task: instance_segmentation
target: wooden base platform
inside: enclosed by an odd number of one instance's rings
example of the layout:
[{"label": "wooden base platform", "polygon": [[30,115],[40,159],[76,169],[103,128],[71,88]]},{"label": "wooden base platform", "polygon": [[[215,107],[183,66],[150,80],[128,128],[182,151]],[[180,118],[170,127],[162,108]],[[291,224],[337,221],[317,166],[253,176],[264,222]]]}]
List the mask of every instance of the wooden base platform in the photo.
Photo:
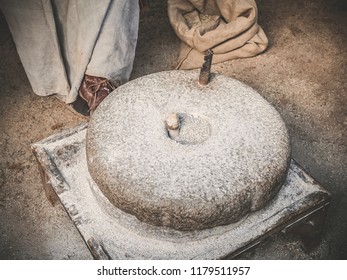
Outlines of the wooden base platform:
[{"label": "wooden base platform", "polygon": [[309,252],[319,245],[321,233],[324,222],[326,210],[330,200],[330,194],[308,175],[292,160],[286,182],[277,196],[268,206],[261,210],[250,214],[241,221],[235,224],[206,230],[191,232],[182,232],[171,229],[152,226],[140,222],[136,218],[117,209],[104,197],[88,173],[85,150],[85,139],[87,124],[84,123],[74,128],[59,133],[32,145],[32,149],[38,161],[39,169],[46,194],[53,206],[60,201],[83,238],[95,259],[227,259],[232,258],[254,246],[270,235],[279,231],[296,234],[300,237],[304,249]]}]

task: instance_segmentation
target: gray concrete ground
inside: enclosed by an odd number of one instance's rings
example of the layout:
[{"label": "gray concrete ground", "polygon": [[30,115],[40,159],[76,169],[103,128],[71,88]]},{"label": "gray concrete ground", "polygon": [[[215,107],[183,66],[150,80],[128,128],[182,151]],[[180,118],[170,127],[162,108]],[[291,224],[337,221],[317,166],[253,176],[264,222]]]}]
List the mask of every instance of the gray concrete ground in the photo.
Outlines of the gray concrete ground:
[{"label": "gray concrete ground", "polygon": [[[276,107],[286,122],[291,137],[292,156],[313,177],[334,195],[324,228],[322,244],[313,252],[305,255],[296,238],[279,233],[265,240],[262,244],[238,257],[242,259],[347,259],[347,147],[346,134],[347,118],[346,114],[347,24],[347,3],[343,0],[296,0],[290,1],[276,0],[258,1],[259,21],[270,41],[270,46],[265,53],[257,57],[232,61],[213,66],[212,70],[238,79],[251,86]],[[81,238],[61,206],[51,207],[43,193],[35,159],[30,150],[30,144],[83,121],[68,110],[64,104],[52,97],[44,98],[34,95],[21,64],[4,18],[0,15],[0,158],[0,259],[91,259],[90,254]],[[179,48],[179,41],[169,25],[165,1],[153,0],[142,13],[137,51],[132,78],[174,68]]]}]

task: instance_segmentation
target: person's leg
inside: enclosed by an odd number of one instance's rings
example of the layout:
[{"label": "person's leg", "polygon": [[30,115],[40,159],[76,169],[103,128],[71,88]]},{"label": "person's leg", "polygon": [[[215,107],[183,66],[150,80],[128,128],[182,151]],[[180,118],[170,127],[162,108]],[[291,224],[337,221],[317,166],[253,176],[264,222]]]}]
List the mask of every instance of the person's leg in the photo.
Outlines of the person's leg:
[{"label": "person's leg", "polygon": [[0,0],[0,6],[7,21],[24,68],[35,93],[42,96],[55,94],[66,103],[71,103],[75,101],[88,64],[90,60],[103,23],[110,4],[111,0],[26,0]]},{"label": "person's leg", "polygon": [[110,6],[111,0],[52,0],[52,3],[55,15],[58,36],[67,75],[71,88],[66,102],[71,102],[75,100],[78,95],[78,91],[83,79],[89,62],[91,61],[94,50],[103,25]]},{"label": "person's leg", "polygon": [[[79,90],[84,83],[85,73],[97,77],[96,85],[101,87],[87,86],[86,89],[100,89],[102,98],[113,89],[107,79],[109,79],[115,86],[128,80],[131,72],[137,38],[139,15],[138,0],[53,0],[0,0],[1,8],[6,18],[22,62],[35,93],[44,96],[55,94],[67,103],[71,103],[76,100]],[[103,99],[99,99],[97,105]]]},{"label": "person's leg", "polygon": [[70,87],[66,76],[64,64],[62,60],[58,39],[55,30],[55,21],[50,1],[34,0],[20,1],[22,0],[0,0],[0,7],[6,19],[22,63],[34,92],[39,95],[44,96],[53,94],[57,94],[61,99],[65,100],[70,90]]},{"label": "person's leg", "polygon": [[79,94],[87,103],[90,111],[93,112],[97,107],[115,88],[129,80],[133,64],[137,39],[139,19],[139,7],[138,0],[112,0],[102,25],[89,63],[83,80],[79,90]]},{"label": "person's leg", "polygon": [[112,83],[117,86],[118,85],[128,81],[131,73],[134,59],[138,33],[139,17],[139,5],[138,0],[112,0],[103,23],[93,51],[91,59],[86,70],[86,74],[88,75],[107,78]]}]

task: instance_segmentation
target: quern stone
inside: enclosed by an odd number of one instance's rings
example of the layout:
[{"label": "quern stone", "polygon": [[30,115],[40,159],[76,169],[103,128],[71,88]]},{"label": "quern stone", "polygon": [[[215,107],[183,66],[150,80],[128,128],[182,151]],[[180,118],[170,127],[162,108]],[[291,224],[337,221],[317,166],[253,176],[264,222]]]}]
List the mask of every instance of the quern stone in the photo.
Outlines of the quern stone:
[{"label": "quern stone", "polygon": [[[86,139],[88,169],[93,179],[103,193],[114,206],[137,217],[141,221],[152,225],[169,227],[179,230],[197,230],[235,223],[248,213],[262,208],[273,199],[285,181],[290,161],[290,151],[289,138],[285,125],[277,111],[253,89],[234,79],[220,75],[213,75],[209,84],[205,86],[199,85],[198,80],[199,73],[195,71],[169,71],[149,75],[132,81],[118,88],[103,101],[91,118]],[[169,136],[166,124],[167,117],[176,113],[180,122],[178,136],[173,139]]]}]

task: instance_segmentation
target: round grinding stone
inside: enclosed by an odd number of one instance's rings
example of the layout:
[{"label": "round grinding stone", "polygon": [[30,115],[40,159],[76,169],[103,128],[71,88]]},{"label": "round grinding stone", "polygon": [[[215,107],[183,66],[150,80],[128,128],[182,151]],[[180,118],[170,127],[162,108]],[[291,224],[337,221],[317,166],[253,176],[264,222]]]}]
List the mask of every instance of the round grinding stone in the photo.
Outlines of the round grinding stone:
[{"label": "round grinding stone", "polygon": [[[198,85],[198,71],[169,71],[152,74],[132,81],[118,88],[103,101],[91,118],[87,133],[87,161],[90,174],[103,193],[113,205],[126,212],[136,216],[139,220],[154,225],[171,227],[178,230],[198,230],[233,223],[239,220],[248,213],[264,207],[278,192],[286,177],[290,159],[289,137],[285,125],[277,111],[253,89],[234,79],[220,75],[214,75],[207,86]],[[168,133],[166,119],[169,123],[176,114],[179,125],[173,137]]]}]

